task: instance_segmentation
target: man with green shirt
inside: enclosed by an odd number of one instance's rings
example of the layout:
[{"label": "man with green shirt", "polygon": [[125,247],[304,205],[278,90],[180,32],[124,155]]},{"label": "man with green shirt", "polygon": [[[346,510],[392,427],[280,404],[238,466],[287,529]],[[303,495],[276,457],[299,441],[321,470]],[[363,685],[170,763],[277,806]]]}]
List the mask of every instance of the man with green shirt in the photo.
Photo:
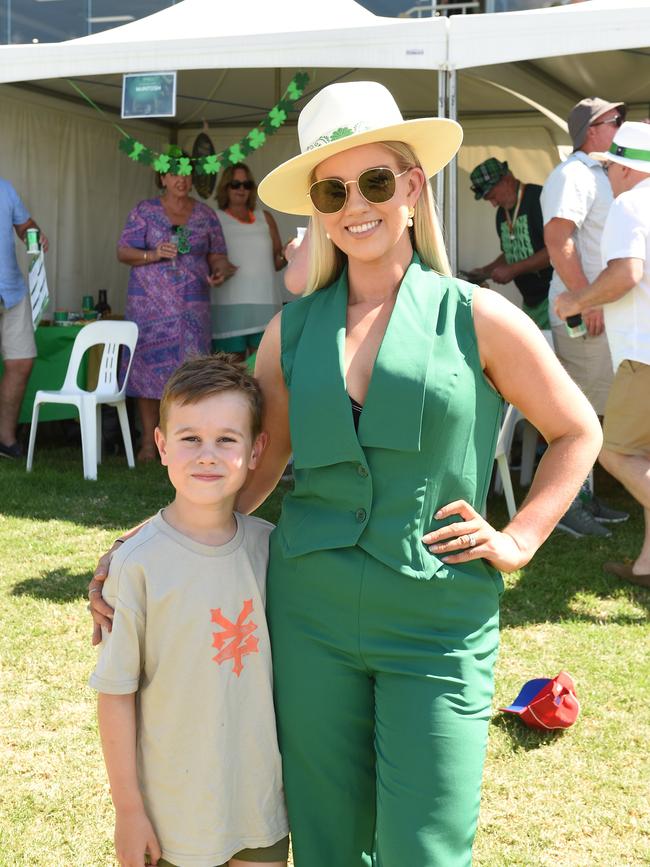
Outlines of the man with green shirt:
[{"label": "man with green shirt", "polygon": [[470,175],[471,187],[476,199],[488,200],[496,209],[496,228],[502,252],[495,260],[484,266],[475,268],[468,275],[475,283],[489,279],[499,284],[506,284],[513,281],[523,296],[523,310],[543,329],[549,329],[548,306],[548,294],[552,271],[543,236],[543,222],[540,202],[541,186],[534,184],[525,184],[517,179],[509,169],[508,164],[491,157],[478,165]]}]

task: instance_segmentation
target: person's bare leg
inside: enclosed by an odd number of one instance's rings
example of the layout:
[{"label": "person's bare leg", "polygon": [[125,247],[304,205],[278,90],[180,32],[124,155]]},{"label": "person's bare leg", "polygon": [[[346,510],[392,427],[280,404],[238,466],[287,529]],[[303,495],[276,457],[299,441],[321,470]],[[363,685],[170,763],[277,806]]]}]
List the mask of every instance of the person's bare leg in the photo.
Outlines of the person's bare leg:
[{"label": "person's bare leg", "polygon": [[629,492],[644,507],[645,526],[644,541],[640,552],[633,565],[632,570],[634,574],[643,575],[650,574],[650,458],[642,455],[625,455],[604,448],[599,455],[599,461],[608,472],[620,481]]},{"label": "person's bare leg", "polygon": [[146,462],[155,460],[157,453],[154,438],[154,432],[159,420],[159,400],[148,398],[138,398],[138,408],[142,431],[142,438],[140,448],[136,459],[141,462]]},{"label": "person's bare leg", "polygon": [[16,429],[20,408],[27,384],[33,365],[33,359],[12,359],[4,361],[4,372],[0,382],[0,443],[7,445],[13,445],[16,441]]}]

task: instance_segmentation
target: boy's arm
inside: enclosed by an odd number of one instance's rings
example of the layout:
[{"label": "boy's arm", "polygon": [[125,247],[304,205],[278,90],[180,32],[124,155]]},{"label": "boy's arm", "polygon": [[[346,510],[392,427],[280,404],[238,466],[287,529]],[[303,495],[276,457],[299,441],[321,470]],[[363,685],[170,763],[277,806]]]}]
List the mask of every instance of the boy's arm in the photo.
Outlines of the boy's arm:
[{"label": "boy's arm", "polygon": [[145,854],[149,854],[150,862],[155,865],[162,853],[153,828],[146,814],[137,780],[136,765],[136,740],[135,693],[120,695],[100,693],[98,697],[98,720],[103,752],[116,814],[115,835],[116,854],[121,867],[142,867]]}]

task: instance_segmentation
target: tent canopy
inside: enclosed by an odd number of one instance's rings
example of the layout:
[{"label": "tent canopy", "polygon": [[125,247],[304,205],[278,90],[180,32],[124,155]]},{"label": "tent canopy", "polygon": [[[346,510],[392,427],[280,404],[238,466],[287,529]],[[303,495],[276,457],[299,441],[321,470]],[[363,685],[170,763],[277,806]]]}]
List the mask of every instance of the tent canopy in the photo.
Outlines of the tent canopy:
[{"label": "tent canopy", "polygon": [[460,115],[531,111],[530,106],[486,81],[499,83],[562,116],[586,92],[645,106],[650,75],[650,4],[645,0],[593,0],[573,6],[518,12],[409,20],[377,17],[353,0],[329,0],[324,5],[293,0],[249,0],[244,12],[223,0],[186,0],[155,14],[112,30],[64,43],[0,47],[0,82],[30,82],[42,92],[71,95],[66,77],[81,79],[83,88],[100,106],[117,112],[121,101],[121,73],[179,70],[178,114],[171,126],[199,125],[204,119],[211,125],[255,124],[277,102],[296,69],[307,69],[313,77],[305,96],[332,80],[372,77],[391,87],[406,118],[437,112],[436,70],[458,69],[463,75],[458,107]]}]

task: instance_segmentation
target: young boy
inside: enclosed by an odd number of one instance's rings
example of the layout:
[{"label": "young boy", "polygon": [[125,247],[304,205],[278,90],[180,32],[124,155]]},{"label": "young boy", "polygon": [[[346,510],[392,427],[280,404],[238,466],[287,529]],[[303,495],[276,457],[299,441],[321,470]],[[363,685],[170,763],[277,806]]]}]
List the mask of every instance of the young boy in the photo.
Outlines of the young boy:
[{"label": "young boy", "polygon": [[155,433],[157,446],[176,493],[174,500],[119,548],[112,560],[103,595],[115,609],[112,631],[104,634],[99,660],[89,682],[98,692],[99,729],[116,813],[115,844],[121,867],[141,867],[145,863],[191,867],[271,865],[287,867],[288,833],[273,706],[270,646],[264,611],[268,540],[272,524],[233,512],[235,498],[264,448],[265,434],[260,432],[262,400],[256,381],[228,355],[195,358],[182,365],[167,383],[160,406],[160,424]]}]

